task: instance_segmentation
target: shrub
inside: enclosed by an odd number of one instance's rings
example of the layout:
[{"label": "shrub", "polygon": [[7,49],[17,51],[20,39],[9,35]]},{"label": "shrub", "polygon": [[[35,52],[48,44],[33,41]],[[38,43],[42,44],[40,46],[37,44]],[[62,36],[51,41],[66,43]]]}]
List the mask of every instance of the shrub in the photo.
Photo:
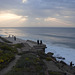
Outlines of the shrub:
[{"label": "shrub", "polygon": [[2,55],[3,51],[1,49],[0,51],[0,55]]},{"label": "shrub", "polygon": [[11,50],[12,48],[11,47],[6,45],[2,45],[0,48],[3,50]]},{"label": "shrub", "polygon": [[52,61],[51,57],[46,57],[46,61]]},{"label": "shrub", "polygon": [[38,71],[42,70],[42,67],[40,65],[36,65],[36,71]]},{"label": "shrub", "polygon": [[60,72],[56,72],[50,71],[49,72],[48,71],[49,75],[62,75],[64,74]]},{"label": "shrub", "polygon": [[8,65],[8,63],[9,63],[15,58],[15,54],[13,53],[17,52],[17,50],[11,46],[5,43],[0,43],[0,50],[1,48],[0,53],[0,70]]},{"label": "shrub", "polygon": [[5,61],[2,59],[0,59],[0,63],[3,63]]},{"label": "shrub", "polygon": [[4,42],[9,43],[13,43],[9,41],[2,37],[0,37],[0,40],[1,38]]},{"label": "shrub", "polygon": [[24,59],[27,61],[29,61],[29,58],[27,57]]},{"label": "shrub", "polygon": [[17,44],[13,45],[16,47],[14,48],[20,48],[24,47],[24,44],[22,43]]},{"label": "shrub", "polygon": [[38,51],[38,55],[39,55],[41,59],[45,59],[46,58],[46,54],[42,51]]},{"label": "shrub", "polygon": [[39,63],[40,59],[41,58],[36,58],[36,62],[37,60]]},{"label": "shrub", "polygon": [[[44,75],[45,69],[43,66],[44,66],[43,63],[43,62],[44,61],[40,60],[41,59],[36,57],[38,56],[32,53],[26,53],[28,54],[23,54],[19,60],[18,59],[16,66],[15,64],[15,68],[14,66],[11,72],[10,70],[10,73],[5,74],[8,75],[12,75],[12,74],[14,71],[14,74],[13,75],[17,75],[17,73],[21,72],[19,73],[22,73],[18,75],[24,75],[26,74],[22,74],[23,72],[26,73],[24,72],[28,73],[26,72],[30,73],[28,72],[33,73],[30,75],[36,75],[36,74],[39,75]],[[27,74],[29,75],[31,74]],[[36,63],[37,63],[37,64],[36,65]],[[41,64],[42,64],[42,65],[41,66]],[[34,73],[35,73],[35,74],[34,74]]]}]

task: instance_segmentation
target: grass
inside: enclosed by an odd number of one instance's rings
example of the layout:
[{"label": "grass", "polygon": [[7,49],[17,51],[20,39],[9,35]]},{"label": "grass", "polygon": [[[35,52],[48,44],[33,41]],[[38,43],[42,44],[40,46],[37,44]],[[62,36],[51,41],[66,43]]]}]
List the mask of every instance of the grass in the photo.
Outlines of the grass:
[{"label": "grass", "polygon": [[5,43],[0,43],[0,70],[1,70],[9,64],[15,57],[15,53],[17,53],[17,52],[16,48],[13,48],[12,46]]},{"label": "grass", "polygon": [[[18,60],[17,64],[15,65],[15,67],[13,67],[13,69],[8,73],[6,75],[18,75],[18,73],[19,73],[19,75],[24,75],[24,73],[27,73],[27,74],[30,73],[30,75],[36,75],[37,74],[37,75],[43,75],[46,74],[44,73],[45,72],[44,63],[42,60],[40,60],[40,58],[37,57],[38,56],[31,53],[23,54],[22,57]],[[14,74],[12,74],[13,72]],[[19,72],[20,72],[20,73]],[[25,74],[26,75],[26,74]]]},{"label": "grass", "polygon": [[50,71],[49,72],[48,71],[49,75],[64,75],[64,74],[60,72],[56,72]]},{"label": "grass", "polygon": [[50,57],[46,57],[46,61],[52,61],[52,58]]},{"label": "grass", "polygon": [[9,43],[13,43],[9,41],[2,37],[0,37],[0,40],[1,38],[4,42]]},{"label": "grass", "polygon": [[4,51],[9,51],[13,53],[17,53],[17,49],[14,47],[12,47],[12,46],[5,43],[0,43],[0,49]]},{"label": "grass", "polygon": [[37,52],[40,57],[40,59],[44,59],[48,56],[42,51],[39,51]]},{"label": "grass", "polygon": [[20,48],[24,47],[24,44],[22,43],[18,43],[20,44],[14,44],[13,46],[16,48]]}]

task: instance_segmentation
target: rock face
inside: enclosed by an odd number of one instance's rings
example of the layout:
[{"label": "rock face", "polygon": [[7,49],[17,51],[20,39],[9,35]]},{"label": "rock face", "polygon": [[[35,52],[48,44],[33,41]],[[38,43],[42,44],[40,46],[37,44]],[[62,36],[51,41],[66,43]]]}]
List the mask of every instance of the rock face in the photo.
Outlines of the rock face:
[{"label": "rock face", "polygon": [[44,52],[45,52],[46,45],[42,44],[43,45],[37,45],[33,46],[34,49],[38,51],[40,51],[40,50]]},{"label": "rock face", "polygon": [[52,57],[53,54],[54,56],[54,53],[48,52],[47,55],[51,57]]},{"label": "rock face", "polygon": [[42,44],[38,44],[38,40],[37,43],[33,41],[27,40],[26,43],[29,43],[27,44],[31,47],[30,51],[35,51],[33,52],[41,51],[45,52],[45,48],[47,48],[46,45],[41,43]]},{"label": "rock face", "polygon": [[65,60],[65,58],[63,57],[55,57],[59,59]]},{"label": "rock face", "polygon": [[[60,62],[56,60],[57,59],[53,57],[53,54],[55,54],[50,52],[46,54],[45,55],[45,51],[46,45],[42,43],[42,41],[39,42],[41,43],[36,44],[38,43],[30,40],[25,41],[20,39],[16,39],[16,41],[13,40],[13,38],[9,38],[9,42],[10,41],[13,43],[11,45],[17,44],[19,47],[18,52],[20,56],[21,56],[19,60],[18,61],[19,56],[16,61],[17,61],[17,64],[13,67],[11,71],[6,74],[7,75],[75,75],[75,67],[69,66],[62,61]],[[65,58],[59,57],[57,58],[62,59],[63,59]],[[7,70],[12,67],[13,66],[9,66],[9,67],[10,68],[6,69]],[[19,46],[22,45],[22,48]],[[13,65],[15,63],[14,61]]]}]

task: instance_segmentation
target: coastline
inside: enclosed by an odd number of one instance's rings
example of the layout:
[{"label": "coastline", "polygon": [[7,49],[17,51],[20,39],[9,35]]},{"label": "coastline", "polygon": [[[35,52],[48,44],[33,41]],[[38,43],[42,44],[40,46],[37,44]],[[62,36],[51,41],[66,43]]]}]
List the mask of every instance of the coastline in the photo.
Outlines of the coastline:
[{"label": "coastline", "polygon": [[[61,72],[66,73],[69,75],[70,75],[75,72],[72,71],[75,70],[75,67],[70,66],[65,63],[62,61],[61,62],[57,61],[55,57],[52,56],[55,54],[50,52],[46,54],[44,53],[45,54],[41,53],[41,55],[39,54],[38,56],[42,58],[41,61],[42,59],[45,64],[47,68],[47,70],[51,71],[56,72],[60,72],[63,73]],[[18,48],[18,51],[21,56],[23,53],[29,53],[38,54],[35,52],[38,52],[34,50],[37,50],[39,49],[40,51],[40,48],[36,48],[36,49],[30,47],[34,47],[32,46],[37,45],[37,43],[31,40],[24,40],[16,38],[16,40],[12,39],[14,38],[8,37],[10,38],[4,38],[7,40],[11,42],[12,42],[12,44],[24,43],[24,44],[23,48]],[[41,49],[40,53],[42,51]],[[39,45],[38,47],[40,47]],[[65,67],[65,71],[64,69]],[[27,43],[27,44],[26,45],[26,43]],[[31,51],[30,52],[30,50],[31,50]],[[62,57],[61,58],[62,60]],[[53,66],[52,67],[52,65],[53,65]],[[49,71],[47,71],[47,72],[48,72]],[[71,72],[68,72],[69,71]]]},{"label": "coastline", "polygon": [[[74,34],[75,34],[75,29],[71,28],[24,28],[26,27],[22,28],[20,28],[16,27],[18,28],[14,28],[10,27],[12,28],[2,28],[0,29],[1,35],[2,36],[6,36],[10,35],[10,36],[14,35],[22,39],[27,40],[29,39],[35,41],[38,39],[42,39],[45,44],[48,45],[47,48],[47,50],[45,51],[52,52],[53,52],[55,57],[61,56],[59,57],[64,57],[66,61],[63,62],[66,62],[69,66],[69,64],[72,60],[73,64],[75,64],[75,58],[74,60],[75,54],[75,49],[69,48],[71,47],[66,47],[66,45],[69,46],[70,45],[74,45],[75,44],[75,40],[71,38],[72,39],[68,38],[64,38],[61,36],[67,37],[73,37],[74,39],[75,36],[71,34]],[[46,36],[46,34],[48,35],[52,35],[55,36],[53,35],[60,36],[62,37],[61,38],[59,37],[43,36],[42,36],[42,33],[45,33]],[[57,45],[58,43],[61,45]],[[62,44],[59,43],[64,43]],[[62,45],[64,44],[65,46]],[[58,32],[59,30],[59,34]],[[71,30],[71,33],[70,32]],[[55,43],[57,44],[54,44]]]},{"label": "coastline", "polygon": [[[55,54],[53,55],[54,57],[62,57],[62,58],[65,58],[65,60],[59,59],[57,58],[58,61],[61,61],[61,60],[64,61],[65,63],[67,63],[68,66],[70,63],[72,61],[74,65],[73,66],[75,66],[75,59],[74,58],[75,57],[75,54],[74,54],[75,53],[75,49],[73,49],[66,46],[66,47],[60,46],[61,45],[47,44],[47,48],[46,51],[48,51],[46,52],[47,53],[47,52],[51,52]],[[73,54],[71,55],[71,54]],[[74,52],[74,53],[73,52]]]}]

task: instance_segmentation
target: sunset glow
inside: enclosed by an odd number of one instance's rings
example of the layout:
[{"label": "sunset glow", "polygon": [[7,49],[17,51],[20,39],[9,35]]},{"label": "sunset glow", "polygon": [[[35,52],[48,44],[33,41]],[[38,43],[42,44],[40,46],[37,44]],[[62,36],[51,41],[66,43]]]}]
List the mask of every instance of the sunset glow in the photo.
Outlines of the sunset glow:
[{"label": "sunset glow", "polygon": [[13,26],[30,27],[75,27],[75,20],[74,22],[75,18],[75,1],[73,0],[65,0],[67,1],[61,0],[12,0],[14,1],[8,0],[1,0],[0,3],[0,27],[4,26],[4,27],[8,26],[12,27],[11,26],[15,27]]},{"label": "sunset glow", "polygon": [[[0,14],[0,23],[2,27],[6,26],[6,24],[8,28],[8,26],[12,27],[10,26],[15,26],[16,25],[17,27],[17,24],[21,24],[26,21],[27,21],[27,16],[19,16],[15,14],[7,13],[2,13],[4,14]],[[4,23],[5,23],[5,24],[4,25]],[[9,26],[9,24],[10,24],[10,25]]]},{"label": "sunset glow", "polygon": [[22,0],[23,3],[27,2],[27,0]]}]

